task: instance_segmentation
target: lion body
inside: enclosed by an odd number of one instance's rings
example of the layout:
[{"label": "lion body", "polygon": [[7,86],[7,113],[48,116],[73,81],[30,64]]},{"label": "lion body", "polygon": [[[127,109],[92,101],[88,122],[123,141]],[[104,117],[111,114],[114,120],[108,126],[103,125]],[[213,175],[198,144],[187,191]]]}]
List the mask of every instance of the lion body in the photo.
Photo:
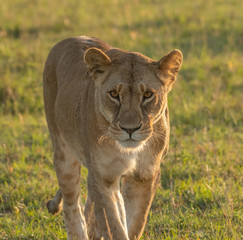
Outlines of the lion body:
[{"label": "lion body", "polygon": [[[153,199],[160,176],[160,161],[167,154],[169,139],[169,118],[167,102],[167,94],[181,64],[182,56],[177,52],[170,58],[164,60],[159,68],[158,63],[140,54],[112,48],[97,38],[81,37],[67,39],[57,44],[50,53],[46,62],[44,73],[44,96],[46,117],[52,140],[54,151],[54,164],[60,189],[57,195],[48,205],[49,211],[56,213],[63,197],[64,216],[68,239],[99,239],[103,237],[107,239],[139,239],[143,231],[150,206]],[[80,170],[81,164],[88,169],[88,198],[83,212],[80,202]]]}]

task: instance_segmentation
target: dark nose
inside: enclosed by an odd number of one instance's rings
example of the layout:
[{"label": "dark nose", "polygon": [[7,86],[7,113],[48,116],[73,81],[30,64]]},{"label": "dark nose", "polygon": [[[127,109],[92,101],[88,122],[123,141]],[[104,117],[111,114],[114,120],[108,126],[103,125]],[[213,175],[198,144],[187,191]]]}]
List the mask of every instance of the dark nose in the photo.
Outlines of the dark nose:
[{"label": "dark nose", "polygon": [[131,136],[135,131],[140,129],[142,125],[141,123],[137,128],[128,128],[122,127],[120,124],[120,128],[128,133],[131,139]]}]

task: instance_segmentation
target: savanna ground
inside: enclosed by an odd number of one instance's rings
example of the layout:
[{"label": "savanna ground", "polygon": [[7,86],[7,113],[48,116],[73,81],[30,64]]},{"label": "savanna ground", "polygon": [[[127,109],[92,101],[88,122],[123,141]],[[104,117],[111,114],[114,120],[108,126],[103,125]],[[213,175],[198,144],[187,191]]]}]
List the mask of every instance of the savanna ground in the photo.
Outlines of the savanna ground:
[{"label": "savanna ground", "polygon": [[[143,239],[243,239],[243,198],[242,191],[243,169],[243,0],[203,0],[187,1],[173,0],[169,1],[151,0],[144,1],[132,0],[95,0],[91,1],[85,0],[18,0],[12,1],[0,0],[0,239],[66,239],[62,214],[55,216],[49,215],[44,204],[54,194],[58,187],[52,161],[52,147],[44,115],[42,93],[42,73],[45,59],[52,46],[58,41],[71,36],[85,35],[96,36],[108,42],[113,46],[133,51],[138,51],[157,60],[174,48],[180,49],[184,54],[184,63],[178,79],[169,97],[171,128],[170,151],[161,166],[161,182],[152,206]],[[82,197],[84,202],[86,194],[85,180],[86,170],[82,168]]]}]

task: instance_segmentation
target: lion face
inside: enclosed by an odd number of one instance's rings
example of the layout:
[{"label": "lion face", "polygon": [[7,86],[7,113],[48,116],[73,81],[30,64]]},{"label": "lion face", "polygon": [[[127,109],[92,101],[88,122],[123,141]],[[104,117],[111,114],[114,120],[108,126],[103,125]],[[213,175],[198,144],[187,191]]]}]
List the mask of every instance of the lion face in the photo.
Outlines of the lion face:
[{"label": "lion face", "polygon": [[148,69],[142,74],[136,74],[136,70],[140,69],[143,66],[138,65],[133,67],[133,70],[129,69],[126,63],[125,66],[121,66],[114,70],[106,80],[102,84],[99,92],[100,96],[99,106],[101,111],[109,123],[108,132],[109,136],[117,141],[117,144],[123,148],[134,148],[141,147],[152,134],[153,130],[153,124],[165,105],[165,93],[163,93],[163,85]]},{"label": "lion face", "polygon": [[91,48],[86,51],[85,57],[85,61],[89,68],[95,81],[96,91],[96,101],[98,101],[99,112],[104,116],[107,121],[107,125],[101,127],[105,128],[105,136],[114,139],[119,148],[125,151],[136,150],[142,149],[147,140],[153,135],[153,126],[162,116],[167,103],[167,94],[169,91],[181,64],[182,56],[178,50],[173,54],[164,57],[159,62],[155,62],[148,58],[140,54],[134,53],[123,53],[114,59],[110,58],[104,53],[97,49]]}]

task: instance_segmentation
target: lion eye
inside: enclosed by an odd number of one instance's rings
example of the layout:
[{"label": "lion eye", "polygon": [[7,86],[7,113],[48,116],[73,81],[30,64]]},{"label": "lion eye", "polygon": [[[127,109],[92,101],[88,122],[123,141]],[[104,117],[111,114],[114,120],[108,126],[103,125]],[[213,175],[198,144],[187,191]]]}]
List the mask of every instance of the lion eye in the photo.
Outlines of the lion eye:
[{"label": "lion eye", "polygon": [[146,91],[143,96],[145,100],[146,99],[151,98],[153,96],[153,92],[149,91]]},{"label": "lion eye", "polygon": [[120,99],[119,98],[119,93],[115,90],[111,91],[109,93],[112,98]]}]

